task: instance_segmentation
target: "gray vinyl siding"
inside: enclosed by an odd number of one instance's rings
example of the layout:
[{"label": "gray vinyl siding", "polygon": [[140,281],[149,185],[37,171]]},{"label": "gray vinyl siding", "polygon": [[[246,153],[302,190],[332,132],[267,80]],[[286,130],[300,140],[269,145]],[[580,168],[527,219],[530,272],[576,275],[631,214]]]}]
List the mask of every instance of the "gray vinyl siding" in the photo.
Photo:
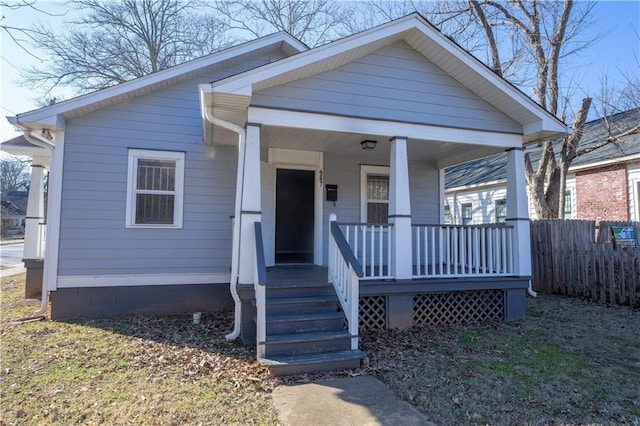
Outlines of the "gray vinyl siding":
[{"label": "gray vinyl siding", "polygon": [[404,42],[398,42],[332,71],[264,90],[253,95],[251,102],[253,106],[288,109],[358,117],[470,129],[515,133],[522,133],[522,126],[499,111],[448,75]]},{"label": "gray vinyl siding", "polygon": [[[111,107],[69,120],[66,127],[59,251],[59,276],[96,275],[147,274],[229,273],[231,262],[232,217],[234,208],[237,147],[216,145],[214,154],[203,142],[198,85],[234,74],[277,58],[277,53],[213,74],[206,75]],[[128,148],[185,152],[183,229],[129,229],[125,227],[128,160]]]},{"label": "gray vinyl siding", "polygon": [[[338,184],[338,200],[334,207],[333,202],[323,201],[323,222],[324,226],[323,237],[323,264],[327,265],[327,255],[329,224],[329,214],[336,213],[339,222],[361,222],[360,217],[360,173],[361,165],[366,165],[362,158],[358,158],[325,152],[324,157],[324,180],[326,184]],[[439,196],[438,171],[432,163],[417,160],[409,162],[410,191],[412,215],[412,222],[420,224],[432,224],[439,223]],[[389,165],[376,162],[370,165]],[[322,200],[326,199],[324,192]],[[411,153],[409,148],[409,159]]]}]

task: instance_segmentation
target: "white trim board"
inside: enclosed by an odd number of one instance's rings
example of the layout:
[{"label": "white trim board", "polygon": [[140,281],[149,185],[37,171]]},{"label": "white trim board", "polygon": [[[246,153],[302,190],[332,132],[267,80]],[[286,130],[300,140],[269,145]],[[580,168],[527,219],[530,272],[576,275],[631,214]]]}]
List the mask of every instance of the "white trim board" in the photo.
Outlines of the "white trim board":
[{"label": "white trim board", "polygon": [[[323,188],[324,184],[323,179],[323,153],[315,151],[292,150],[286,149],[269,148],[268,153],[268,163],[276,168],[286,169],[311,170],[315,172],[314,217],[314,264],[318,265],[322,265],[323,261]],[[270,182],[271,185],[275,188],[275,182]],[[272,204],[275,209],[275,199]],[[275,211],[273,216],[275,219]],[[275,180],[275,173],[273,177]]]},{"label": "white trim board", "polygon": [[230,273],[193,273],[191,274],[140,274],[118,275],[85,275],[63,276],[58,276],[58,288],[74,288],[97,287],[109,286],[110,287],[133,286],[169,285],[210,284],[229,284],[230,280]]},{"label": "white trim board", "polygon": [[111,102],[118,102],[127,97],[136,96],[136,93],[164,84],[168,81],[181,78],[218,64],[268,47],[283,44],[288,45],[291,50],[301,52],[309,49],[304,44],[285,32],[279,32],[213,53],[164,70],[104,89],[96,91],[32,111],[16,115],[18,123],[40,123],[47,120],[51,121],[55,116],[67,114],[73,111],[82,109],[95,104],[101,104]]},{"label": "white trim board", "polygon": [[470,145],[489,146],[504,148],[515,148],[522,147],[522,135],[505,133],[452,128],[418,124],[360,118],[346,117],[326,114],[280,110],[257,107],[249,107],[249,119],[262,124],[290,128],[296,128],[362,134],[375,134],[383,136],[392,137],[399,135],[413,139],[424,139],[442,142],[461,143]]},{"label": "white trim board", "polygon": [[[367,206],[368,202],[367,197],[367,183],[368,175],[381,175],[389,177],[390,175],[390,166],[360,165],[360,219],[361,223],[367,223]],[[387,200],[387,204],[390,202]]]},{"label": "white trim board", "polygon": [[65,131],[59,131],[54,133],[55,147],[52,154],[48,184],[47,217],[47,224],[45,250],[45,258],[43,268],[43,293],[42,297],[46,297],[46,291],[54,291],[57,287],[59,252],[62,195],[63,181],[64,155],[65,144],[64,146],[65,135]]}]

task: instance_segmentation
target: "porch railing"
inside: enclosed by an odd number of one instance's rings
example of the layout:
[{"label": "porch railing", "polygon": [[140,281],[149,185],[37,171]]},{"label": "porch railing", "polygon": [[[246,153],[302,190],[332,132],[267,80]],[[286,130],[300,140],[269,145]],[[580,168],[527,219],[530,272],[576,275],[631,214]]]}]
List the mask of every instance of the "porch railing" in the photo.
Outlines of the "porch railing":
[{"label": "porch railing", "polygon": [[358,349],[359,281],[364,274],[361,266],[346,238],[336,220],[336,214],[330,214],[330,229],[328,251],[328,268],[329,280],[333,285],[340,302],[340,304],[347,318],[349,333],[351,337],[351,350]]},{"label": "porch railing", "polygon": [[392,248],[391,240],[392,224],[340,223],[340,227],[347,242],[361,266],[364,274],[363,279],[383,279],[392,278],[392,273],[389,266],[391,264]]},{"label": "porch railing", "polygon": [[498,276],[514,275],[513,240],[513,227],[498,224],[469,226],[455,225],[412,225],[413,261],[413,278],[436,277]]},{"label": "porch railing", "polygon": [[257,357],[265,357],[266,331],[266,291],[265,287],[267,283],[267,276],[265,262],[263,240],[262,235],[261,222],[254,222],[255,236],[255,251],[256,255],[254,267],[254,288],[256,304],[256,327],[257,349]]}]

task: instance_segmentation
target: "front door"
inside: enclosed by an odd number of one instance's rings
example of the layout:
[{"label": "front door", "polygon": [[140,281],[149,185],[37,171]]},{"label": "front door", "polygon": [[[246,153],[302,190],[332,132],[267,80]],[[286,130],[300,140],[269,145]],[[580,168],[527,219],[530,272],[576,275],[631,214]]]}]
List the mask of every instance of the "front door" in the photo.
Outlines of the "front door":
[{"label": "front door", "polygon": [[286,169],[277,169],[276,178],[275,259],[276,263],[314,263],[314,191],[315,175],[314,171]]}]

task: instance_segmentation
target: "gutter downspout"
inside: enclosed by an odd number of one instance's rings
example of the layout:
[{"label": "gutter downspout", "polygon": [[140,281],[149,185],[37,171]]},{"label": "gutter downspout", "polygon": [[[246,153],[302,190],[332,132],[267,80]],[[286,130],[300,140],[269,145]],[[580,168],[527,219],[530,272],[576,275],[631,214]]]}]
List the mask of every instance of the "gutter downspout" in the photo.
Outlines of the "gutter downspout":
[{"label": "gutter downspout", "polygon": [[244,155],[246,135],[245,129],[240,126],[213,116],[212,107],[205,107],[202,101],[202,115],[209,122],[237,133],[239,138],[238,149],[237,184],[236,190],[235,217],[233,230],[232,253],[232,266],[230,287],[230,291],[235,304],[234,315],[234,327],[233,331],[224,337],[228,340],[232,340],[240,337],[241,327],[242,303],[237,290],[239,271],[240,231],[241,225],[241,204],[243,188],[242,181],[244,174]]},{"label": "gutter downspout", "polygon": [[[51,153],[50,157],[52,160],[54,156],[55,146],[52,142],[36,134],[29,130],[23,130],[23,134],[26,140],[30,143],[37,146],[44,148],[49,149]],[[31,315],[35,316],[39,316],[43,314],[46,310],[48,303],[49,294],[46,290],[45,280],[46,278],[46,274],[43,274],[42,286],[41,291],[41,307]]]}]

